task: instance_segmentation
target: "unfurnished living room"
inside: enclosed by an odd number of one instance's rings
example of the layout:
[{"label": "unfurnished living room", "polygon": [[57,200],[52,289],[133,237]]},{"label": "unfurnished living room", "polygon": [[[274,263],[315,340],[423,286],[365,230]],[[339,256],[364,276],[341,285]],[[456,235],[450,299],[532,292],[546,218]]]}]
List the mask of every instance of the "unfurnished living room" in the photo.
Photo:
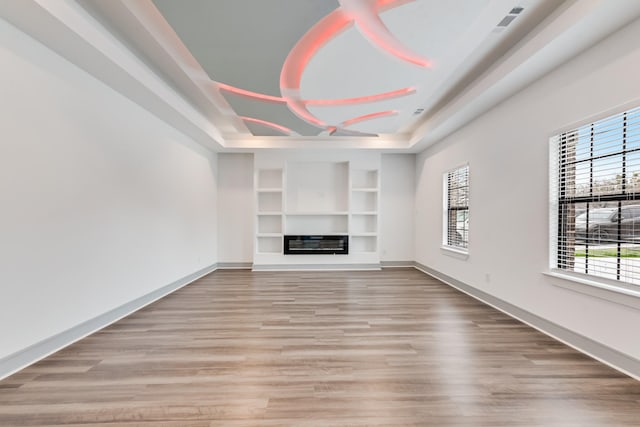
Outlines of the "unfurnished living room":
[{"label": "unfurnished living room", "polygon": [[640,426],[640,0],[0,0],[0,426],[315,426],[573,426]]}]

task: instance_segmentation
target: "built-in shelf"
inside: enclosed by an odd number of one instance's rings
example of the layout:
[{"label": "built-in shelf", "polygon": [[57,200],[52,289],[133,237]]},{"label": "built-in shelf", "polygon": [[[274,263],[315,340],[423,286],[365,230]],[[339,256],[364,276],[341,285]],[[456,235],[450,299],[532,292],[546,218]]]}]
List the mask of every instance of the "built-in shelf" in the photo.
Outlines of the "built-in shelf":
[{"label": "built-in shelf", "polygon": [[257,183],[256,187],[259,191],[261,189],[278,188],[283,188],[283,169],[262,169],[257,171]]},{"label": "built-in shelf", "polygon": [[283,251],[283,240],[281,236],[257,236],[257,245],[256,252],[263,254],[281,254]]},{"label": "built-in shelf", "polygon": [[282,219],[280,215],[267,215],[265,216],[258,216],[257,223],[257,234],[261,236],[268,234],[282,234]]},{"label": "built-in shelf", "polygon": [[358,236],[352,235],[350,241],[350,250],[356,253],[360,252],[364,253],[369,252],[377,252],[377,235],[367,236]]},{"label": "built-in shelf", "polygon": [[360,170],[356,169],[351,171],[351,185],[352,189],[361,189],[378,188],[378,170]]},{"label": "built-in shelf", "polygon": [[350,249],[353,253],[366,254],[373,254],[377,253],[378,238],[378,209],[379,179],[378,170],[370,169],[351,170],[351,200],[350,209],[351,213],[350,220]]},{"label": "built-in shelf", "polygon": [[326,212],[319,211],[315,212],[286,212],[285,215],[290,216],[319,216],[321,215],[326,216],[337,216],[348,215],[348,211],[336,212]]},{"label": "built-in shelf", "polygon": [[256,198],[256,227],[255,250],[255,254],[274,255],[283,254],[283,201],[284,193],[283,189],[284,179],[284,170],[280,168],[272,168],[270,169],[260,169],[256,170],[255,178]]},{"label": "built-in shelf", "polygon": [[258,202],[258,212],[282,212],[282,192],[257,192]]},{"label": "built-in shelf", "polygon": [[280,193],[284,190],[281,188],[260,188],[256,190],[259,193]]}]

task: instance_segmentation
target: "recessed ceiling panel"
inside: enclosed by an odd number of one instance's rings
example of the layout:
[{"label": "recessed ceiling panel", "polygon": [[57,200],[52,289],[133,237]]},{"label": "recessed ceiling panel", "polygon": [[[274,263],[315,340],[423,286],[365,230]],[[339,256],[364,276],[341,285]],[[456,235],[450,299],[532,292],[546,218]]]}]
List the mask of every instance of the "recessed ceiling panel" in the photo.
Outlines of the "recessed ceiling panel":
[{"label": "recessed ceiling panel", "polygon": [[[285,104],[263,102],[227,93],[225,97],[230,105],[237,114],[242,117],[247,117],[264,121],[286,128],[300,135],[307,136],[314,136],[320,133],[321,129],[310,125],[293,114]],[[265,126],[250,126],[249,128],[255,136],[261,136],[269,135],[262,132],[261,129],[264,130]]]},{"label": "recessed ceiling panel", "polygon": [[318,21],[340,5],[336,0],[152,0],[158,9],[196,59],[213,80],[256,92],[279,96],[280,92],[279,82],[282,65],[289,52],[298,40]]},{"label": "recessed ceiling panel", "polygon": [[241,119],[254,135],[317,136],[351,131],[372,134],[402,133],[463,87],[462,83],[478,73],[484,56],[502,42],[495,26],[516,6],[524,6],[524,11],[515,15],[511,28],[519,24],[533,0],[477,0],[152,0],[183,43],[211,78],[208,87],[224,96],[228,104],[219,106],[241,134],[247,129],[239,124]]}]

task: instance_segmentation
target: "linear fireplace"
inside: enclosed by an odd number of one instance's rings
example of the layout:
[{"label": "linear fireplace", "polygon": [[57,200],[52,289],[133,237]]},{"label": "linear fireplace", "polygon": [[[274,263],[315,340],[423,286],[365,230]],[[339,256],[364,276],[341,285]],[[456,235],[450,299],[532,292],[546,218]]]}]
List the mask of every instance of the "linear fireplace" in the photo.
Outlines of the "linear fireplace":
[{"label": "linear fireplace", "polygon": [[284,235],[284,255],[300,254],[302,255],[315,254],[349,254],[348,235]]}]

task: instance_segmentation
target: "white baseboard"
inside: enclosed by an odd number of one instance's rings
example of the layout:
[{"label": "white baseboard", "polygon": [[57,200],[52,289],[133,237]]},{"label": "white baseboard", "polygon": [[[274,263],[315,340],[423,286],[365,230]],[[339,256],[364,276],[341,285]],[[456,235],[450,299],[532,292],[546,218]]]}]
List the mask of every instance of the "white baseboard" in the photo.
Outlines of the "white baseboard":
[{"label": "white baseboard", "polygon": [[253,264],[252,271],[352,271],[375,270],[380,270],[381,266],[380,263],[368,263],[364,264]]},{"label": "white baseboard", "polygon": [[415,267],[415,262],[413,261],[381,261],[381,264],[380,262],[382,268],[407,268],[407,267],[411,268]]},{"label": "white baseboard", "polygon": [[619,371],[640,381],[640,360],[623,353],[543,318],[471,286],[419,263],[415,262],[414,267],[420,271],[439,280],[452,287],[510,316],[567,345]]},{"label": "white baseboard", "polygon": [[219,270],[220,269],[252,269],[253,263],[251,262],[219,262],[217,265]]},{"label": "white baseboard", "polygon": [[216,270],[218,264],[213,264],[161,288],[111,310],[64,331],[0,359],[0,380],[34,363],[115,322],[179,289]]}]

